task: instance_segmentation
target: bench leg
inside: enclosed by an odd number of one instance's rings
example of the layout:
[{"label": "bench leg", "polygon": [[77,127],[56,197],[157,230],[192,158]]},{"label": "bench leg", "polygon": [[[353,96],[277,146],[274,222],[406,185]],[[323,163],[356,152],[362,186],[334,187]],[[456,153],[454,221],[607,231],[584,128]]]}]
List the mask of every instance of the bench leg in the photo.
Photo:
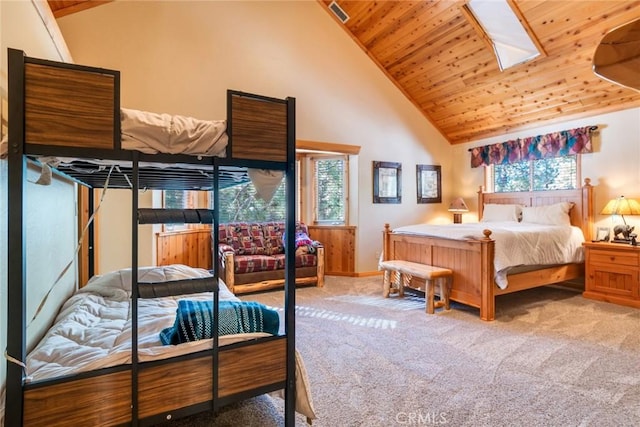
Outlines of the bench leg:
[{"label": "bench leg", "polygon": [[426,310],[426,314],[434,314],[435,309],[434,304],[435,293],[433,280],[429,279],[425,280]]},{"label": "bench leg", "polygon": [[396,280],[398,292],[399,297],[404,297],[404,287],[405,283],[407,280],[407,278],[405,274],[400,272],[397,272],[397,282]]},{"label": "bench leg", "polygon": [[384,270],[383,281],[383,295],[384,299],[389,297],[391,283],[390,285],[390,274],[391,274],[390,270]]},{"label": "bench leg", "polygon": [[[442,278],[438,278],[434,280],[427,279],[425,282],[426,314],[434,314],[436,308],[444,307],[446,310],[450,310],[450,292],[452,281],[452,277],[446,277]],[[435,290],[436,284],[439,288],[439,292],[440,300],[435,304]]]},{"label": "bench leg", "polygon": [[450,292],[452,284],[452,277],[448,277],[441,279],[440,286],[440,294],[441,298],[444,302],[444,307],[446,310],[450,310]]}]

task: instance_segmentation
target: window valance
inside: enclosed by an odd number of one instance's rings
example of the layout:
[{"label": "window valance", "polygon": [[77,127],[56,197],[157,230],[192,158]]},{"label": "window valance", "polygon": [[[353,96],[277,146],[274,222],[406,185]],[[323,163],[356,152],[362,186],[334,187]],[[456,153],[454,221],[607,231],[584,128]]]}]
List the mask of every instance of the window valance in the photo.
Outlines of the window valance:
[{"label": "window valance", "polygon": [[541,135],[503,142],[470,149],[471,155],[471,167],[488,166],[494,164],[508,164],[518,162],[592,152],[591,134],[598,126],[588,126]]}]

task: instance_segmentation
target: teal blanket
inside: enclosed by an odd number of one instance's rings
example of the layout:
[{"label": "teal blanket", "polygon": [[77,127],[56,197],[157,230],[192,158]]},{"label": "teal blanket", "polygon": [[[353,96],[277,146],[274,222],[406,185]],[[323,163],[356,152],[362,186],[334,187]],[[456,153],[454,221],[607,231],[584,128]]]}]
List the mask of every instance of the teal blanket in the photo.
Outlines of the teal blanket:
[{"label": "teal blanket", "polygon": [[[278,312],[256,302],[220,301],[219,306],[219,315],[218,336],[254,332],[264,332],[275,335],[279,333],[279,317]],[[213,318],[213,301],[179,300],[174,325],[161,331],[160,338],[163,345],[175,345],[186,342],[211,338],[214,329]]]}]

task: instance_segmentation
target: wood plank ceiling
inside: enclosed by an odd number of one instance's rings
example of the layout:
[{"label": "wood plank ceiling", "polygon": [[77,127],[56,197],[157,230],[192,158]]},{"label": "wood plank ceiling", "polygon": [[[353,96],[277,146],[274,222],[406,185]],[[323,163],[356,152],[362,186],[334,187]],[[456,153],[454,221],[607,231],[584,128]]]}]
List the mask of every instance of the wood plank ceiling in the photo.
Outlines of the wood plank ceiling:
[{"label": "wood plank ceiling", "polygon": [[48,3],[53,13],[55,18],[58,18],[74,13],[107,3],[114,0],[47,0],[47,4]]},{"label": "wood plank ceiling", "polygon": [[[640,92],[599,78],[593,71],[593,55],[602,38],[611,30],[640,17],[640,1],[608,0],[511,0],[512,5],[526,22],[545,52],[544,56],[501,72],[492,49],[462,11],[465,0],[386,1],[336,0],[350,18],[343,24],[328,7],[332,0],[317,0],[325,9],[403,93],[452,144],[457,144],[548,124],[640,106]],[[49,0],[54,16],[58,17],[104,3],[100,1],[67,1]]]},{"label": "wood plank ceiling", "polygon": [[461,10],[465,1],[442,0],[420,1],[355,1],[337,0],[338,5],[348,14],[349,20],[343,25],[328,8],[332,0],[320,0],[327,11],[336,21],[452,144],[456,144],[561,121],[640,106],[640,92],[603,80],[594,74],[592,68],[593,54],[600,41],[608,31],[640,17],[640,1],[569,1],[513,0],[514,4],[540,43],[547,55],[501,72],[492,50]]}]

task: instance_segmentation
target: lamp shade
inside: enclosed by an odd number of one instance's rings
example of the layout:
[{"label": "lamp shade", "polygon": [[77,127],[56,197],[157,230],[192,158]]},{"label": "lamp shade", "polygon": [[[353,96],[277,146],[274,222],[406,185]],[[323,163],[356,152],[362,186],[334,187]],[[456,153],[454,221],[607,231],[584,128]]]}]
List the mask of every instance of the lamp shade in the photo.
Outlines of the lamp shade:
[{"label": "lamp shade", "polygon": [[640,215],[640,203],[634,199],[628,199],[621,195],[620,197],[610,200],[605,206],[601,212],[602,215]]},{"label": "lamp shade", "polygon": [[463,199],[459,197],[458,197],[451,202],[448,209],[449,212],[459,213],[468,212],[468,208]]}]

